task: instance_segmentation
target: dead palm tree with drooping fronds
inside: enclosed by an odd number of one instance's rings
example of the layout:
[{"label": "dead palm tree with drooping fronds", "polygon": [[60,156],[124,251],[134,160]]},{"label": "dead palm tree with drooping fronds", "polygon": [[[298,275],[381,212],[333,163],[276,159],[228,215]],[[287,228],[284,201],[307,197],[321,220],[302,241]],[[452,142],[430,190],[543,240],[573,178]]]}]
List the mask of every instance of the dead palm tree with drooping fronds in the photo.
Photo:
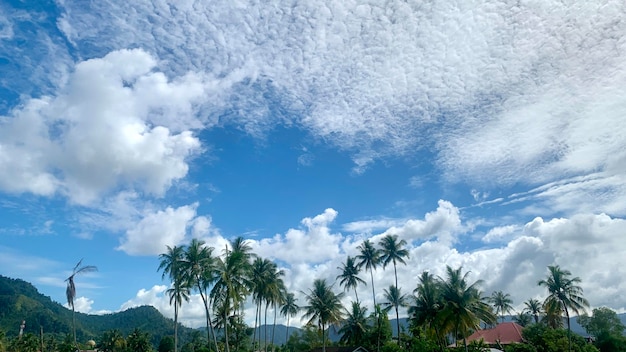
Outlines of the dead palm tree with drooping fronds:
[{"label": "dead palm tree with drooping fronds", "polygon": [[68,302],[68,306],[70,306],[72,310],[72,322],[73,328],[74,346],[77,347],[77,342],[75,320],[75,310],[74,301],[76,297],[76,289],[74,281],[74,276],[90,272],[93,272],[98,270],[96,266],[90,265],[81,266],[83,259],[81,259],[75,266],[72,271],[72,274],[65,280],[67,283],[66,293],[66,297]]}]

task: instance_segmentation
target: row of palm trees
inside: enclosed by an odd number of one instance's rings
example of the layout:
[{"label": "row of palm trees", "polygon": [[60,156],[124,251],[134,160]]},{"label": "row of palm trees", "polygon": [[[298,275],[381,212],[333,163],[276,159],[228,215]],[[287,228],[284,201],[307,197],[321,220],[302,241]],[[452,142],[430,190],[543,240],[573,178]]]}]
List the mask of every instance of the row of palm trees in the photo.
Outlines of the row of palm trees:
[{"label": "row of palm trees", "polygon": [[[252,253],[249,244],[242,238],[233,239],[222,251],[220,257],[214,254],[215,249],[206,245],[202,240],[194,239],[187,247],[181,246],[167,247],[167,252],[160,255],[159,270],[173,282],[167,293],[174,308],[174,318],[177,326],[179,308],[193,292],[199,293],[204,304],[207,328],[207,340],[212,342],[219,352],[215,329],[220,327],[224,332],[224,350],[230,352],[229,327],[243,326],[244,301],[249,297],[255,306],[255,324],[253,344],[261,348],[261,334],[257,337],[257,326],[265,325],[264,339],[266,351],[268,344],[268,310],[272,308],[274,327],[278,312],[287,319],[287,336],[289,336],[289,319],[302,310],[308,324],[316,325],[324,336],[330,324],[339,324],[343,341],[354,343],[362,336],[366,324],[367,308],[362,306],[357,293],[358,285],[368,285],[359,275],[362,270],[369,271],[373,303],[372,310],[377,332],[376,349],[380,350],[381,314],[395,310],[399,344],[400,327],[399,309],[407,306],[412,328],[437,342],[442,347],[446,345],[446,335],[464,339],[472,330],[480,329],[481,324],[495,325],[498,314],[504,320],[504,314],[512,310],[510,296],[500,291],[494,292],[491,297],[485,297],[480,290],[481,280],[468,282],[468,272],[463,273],[462,268],[447,267],[445,277],[436,277],[427,272],[422,273],[412,295],[403,294],[398,284],[397,265],[404,264],[409,252],[404,248],[407,242],[391,234],[382,238],[377,246],[367,239],[358,246],[358,255],[346,258],[336,279],[345,291],[337,294],[333,290],[333,284],[321,279],[315,280],[311,289],[305,294],[306,306],[298,307],[294,293],[287,292],[283,279],[284,272],[271,260],[261,258]],[[578,278],[570,278],[571,273],[553,265],[547,278],[538,283],[548,288],[549,296],[542,305],[535,299],[525,303],[537,323],[540,309],[560,314],[563,310],[568,318],[570,310],[576,313],[588,304],[582,296]],[[393,264],[395,284],[384,290],[384,302],[377,304],[373,271],[380,267],[385,268]],[[345,292],[354,291],[355,299],[348,311],[341,305]],[[177,333],[175,329],[175,352],[178,344]],[[271,344],[275,338],[272,328]]]},{"label": "row of palm trees", "polygon": [[[199,239],[193,239],[188,246],[167,247],[167,251],[159,256],[160,260],[158,270],[163,272],[163,278],[168,277],[172,283],[167,292],[171,303],[174,307],[175,333],[175,351],[178,351],[178,312],[183,303],[188,301],[192,292],[198,292],[204,305],[207,331],[207,340],[213,343],[218,352],[219,348],[215,329],[219,328],[223,329],[225,351],[230,352],[231,329],[240,329],[245,326],[243,322],[244,303],[249,296],[256,306],[255,313],[255,328],[253,342],[257,341],[256,328],[261,322],[264,311],[265,323],[265,340],[267,349],[267,312],[271,306],[274,311],[274,325],[279,305],[283,315],[289,317],[294,316],[298,310],[294,294],[287,292],[282,278],[285,274],[274,262],[259,257],[252,253],[250,245],[240,237],[232,241],[222,250],[222,254],[218,256],[214,253],[215,249]],[[259,346],[262,337],[258,334]]]}]

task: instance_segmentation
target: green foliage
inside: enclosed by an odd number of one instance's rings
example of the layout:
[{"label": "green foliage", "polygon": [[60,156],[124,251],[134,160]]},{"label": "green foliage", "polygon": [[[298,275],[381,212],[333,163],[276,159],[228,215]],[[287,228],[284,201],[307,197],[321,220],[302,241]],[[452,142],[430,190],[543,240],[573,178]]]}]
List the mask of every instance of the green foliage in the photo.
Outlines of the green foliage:
[{"label": "green foliage", "polygon": [[150,338],[148,333],[142,331],[136,328],[126,339],[126,344],[128,352],[152,352],[153,348],[150,342]]},{"label": "green foliage", "polygon": [[158,347],[158,352],[170,352],[174,351],[174,338],[171,336],[163,336],[160,341]]},{"label": "green foliage", "polygon": [[594,345],[602,352],[626,352],[626,337],[619,335],[612,334],[604,332],[598,335],[595,340]]},{"label": "green foliage", "polygon": [[126,341],[120,331],[116,329],[112,329],[114,330],[107,331],[102,335],[97,346],[99,351],[106,352],[124,352],[126,348]]},{"label": "green foliage", "polygon": [[10,352],[38,352],[40,349],[40,342],[39,338],[35,335],[31,333],[25,333],[21,338],[17,337],[12,340],[9,344],[7,351]]},{"label": "green foliage", "polygon": [[533,346],[529,344],[521,343],[517,344],[512,344],[505,347],[504,350],[506,352],[537,352],[537,349]]},{"label": "green foliage", "polygon": [[[41,328],[44,332],[44,340],[57,341],[63,341],[67,334],[72,334],[72,312],[60,304],[39,293],[36,288],[29,283],[19,279],[12,279],[0,275],[0,330],[5,331],[7,340],[17,337],[22,320],[26,321],[25,333],[30,333],[39,336]],[[102,315],[90,315],[76,312],[76,331],[79,344],[91,339],[95,340],[106,331],[117,329],[126,336],[136,328],[151,332],[151,346],[158,346],[162,336],[173,335],[174,329],[173,321],[164,317],[156,308],[149,306],[143,306],[126,310],[118,313]],[[179,325],[179,337],[183,343],[189,341],[194,330]]]},{"label": "green foliage", "polygon": [[615,311],[605,307],[593,309],[592,315],[591,317],[586,314],[581,315],[577,318],[577,322],[584,327],[588,334],[592,336],[598,336],[604,333],[617,336],[621,336],[626,328],[621,322]]},{"label": "green foliage", "polygon": [[[523,330],[522,334],[527,343],[535,347],[538,352],[560,352],[568,350],[568,332],[564,329],[553,329],[541,324],[533,324]],[[579,352],[589,352],[598,351],[598,349],[581,337],[577,335],[571,335],[571,343],[572,351]]]}]

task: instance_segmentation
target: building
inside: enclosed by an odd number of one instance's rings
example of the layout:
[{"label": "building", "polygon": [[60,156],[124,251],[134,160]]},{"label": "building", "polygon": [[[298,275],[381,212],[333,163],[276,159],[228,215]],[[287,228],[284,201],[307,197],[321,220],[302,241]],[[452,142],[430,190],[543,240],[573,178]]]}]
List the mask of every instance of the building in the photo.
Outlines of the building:
[{"label": "building", "polygon": [[483,340],[486,345],[493,346],[502,346],[517,343],[523,343],[522,332],[523,327],[513,322],[504,322],[499,324],[495,328],[489,329],[479,330],[475,332],[467,338],[467,343]]}]

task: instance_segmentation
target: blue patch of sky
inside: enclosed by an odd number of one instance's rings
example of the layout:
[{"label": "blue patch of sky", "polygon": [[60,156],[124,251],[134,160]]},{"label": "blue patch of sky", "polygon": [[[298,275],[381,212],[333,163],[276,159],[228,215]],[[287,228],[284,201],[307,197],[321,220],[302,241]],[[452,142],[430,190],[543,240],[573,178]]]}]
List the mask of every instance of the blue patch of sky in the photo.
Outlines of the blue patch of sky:
[{"label": "blue patch of sky", "polygon": [[[60,15],[60,10],[52,0],[32,1],[25,1],[9,0],[0,3],[0,12],[6,16],[11,28],[12,38],[2,38],[0,48],[0,70],[2,78],[0,80],[0,114],[4,115],[20,102],[21,97],[26,96],[37,97],[53,93],[58,83],[51,81],[43,71],[51,71],[49,66],[56,62],[62,62],[68,59],[75,60],[78,55],[57,26],[57,21]],[[55,57],[51,55],[63,54],[63,57]],[[54,51],[49,50],[54,46]]]}]

